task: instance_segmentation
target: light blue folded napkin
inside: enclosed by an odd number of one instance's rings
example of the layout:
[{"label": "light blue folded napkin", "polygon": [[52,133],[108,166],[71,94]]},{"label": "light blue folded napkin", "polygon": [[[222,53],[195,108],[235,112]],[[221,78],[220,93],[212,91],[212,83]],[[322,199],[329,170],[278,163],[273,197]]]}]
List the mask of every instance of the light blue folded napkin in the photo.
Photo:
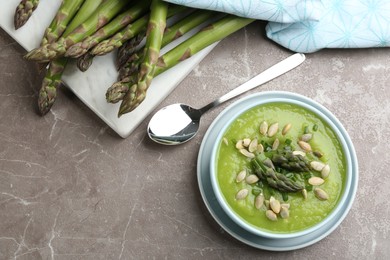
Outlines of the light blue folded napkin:
[{"label": "light blue folded napkin", "polygon": [[209,9],[234,14],[240,16],[253,18],[270,21],[266,27],[267,38],[268,37],[279,44],[293,51],[307,53],[317,51],[324,48],[353,48],[386,47],[390,47],[390,0],[196,0],[165,0],[174,3],[204,9]]}]

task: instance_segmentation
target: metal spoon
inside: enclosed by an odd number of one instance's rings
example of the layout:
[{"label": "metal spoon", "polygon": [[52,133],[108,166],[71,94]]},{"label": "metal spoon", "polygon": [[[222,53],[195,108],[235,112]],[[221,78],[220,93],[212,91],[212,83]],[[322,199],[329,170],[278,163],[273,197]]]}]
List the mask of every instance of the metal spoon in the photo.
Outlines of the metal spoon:
[{"label": "metal spoon", "polygon": [[243,93],[261,85],[287,72],[301,64],[305,59],[305,54],[296,53],[266,70],[243,84],[224,95],[218,99],[199,109],[196,109],[184,104],[173,104],[163,108],[156,113],[150,120],[147,130],[149,137],[155,142],[166,145],[177,145],[187,142],[195,136],[199,128],[200,119],[203,114],[209,110]]}]

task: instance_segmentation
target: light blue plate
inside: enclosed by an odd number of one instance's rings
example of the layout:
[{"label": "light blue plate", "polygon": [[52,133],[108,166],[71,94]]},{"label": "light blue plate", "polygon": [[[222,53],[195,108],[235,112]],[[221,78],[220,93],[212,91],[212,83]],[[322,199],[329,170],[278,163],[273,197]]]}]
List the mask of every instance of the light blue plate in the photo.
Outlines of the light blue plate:
[{"label": "light blue plate", "polygon": [[[288,251],[303,248],[311,245],[319,241],[324,238],[336,229],[346,216],[350,209],[354,200],[358,184],[358,164],[355,150],[349,136],[341,123],[337,120],[333,114],[324,107],[308,98],[303,96],[287,92],[275,91],[269,91],[251,95],[234,103],[225,109],[213,122],[206,133],[202,142],[198,156],[197,169],[197,175],[200,191],[205,204],[210,213],[219,225],[229,234],[240,241],[256,248],[273,251]],[[225,212],[219,204],[212,187],[210,172],[210,159],[214,143],[221,131],[231,118],[235,116],[242,111],[259,104],[259,101],[268,100],[275,102],[286,100],[289,99],[311,106],[315,109],[320,111],[325,116],[334,124],[341,134],[346,143],[350,158],[346,158],[352,162],[352,170],[351,187],[343,204],[341,209],[333,217],[333,219],[320,228],[306,235],[294,238],[274,239],[267,238],[256,235],[237,225]]]}]

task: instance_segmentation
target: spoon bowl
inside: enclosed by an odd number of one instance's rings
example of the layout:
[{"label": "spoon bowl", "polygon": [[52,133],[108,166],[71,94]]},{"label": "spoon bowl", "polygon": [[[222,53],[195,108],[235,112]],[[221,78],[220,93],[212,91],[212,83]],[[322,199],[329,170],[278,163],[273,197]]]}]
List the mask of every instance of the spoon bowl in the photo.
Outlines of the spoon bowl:
[{"label": "spoon bowl", "polygon": [[161,144],[168,145],[175,145],[179,144],[184,143],[192,139],[196,134],[199,128],[200,121],[201,115],[201,111],[190,106],[183,104],[172,104],[158,111],[153,117],[149,124],[147,132],[150,138],[154,141]]},{"label": "spoon bowl", "polygon": [[147,130],[148,136],[157,143],[165,145],[176,145],[184,143],[192,139],[196,134],[199,128],[201,116],[209,110],[239,95],[263,84],[291,70],[301,64],[305,59],[305,55],[300,53],[296,53],[283,60],[241,85],[214,101],[199,109],[183,104],[174,104],[163,108],[154,115],[150,121]]}]

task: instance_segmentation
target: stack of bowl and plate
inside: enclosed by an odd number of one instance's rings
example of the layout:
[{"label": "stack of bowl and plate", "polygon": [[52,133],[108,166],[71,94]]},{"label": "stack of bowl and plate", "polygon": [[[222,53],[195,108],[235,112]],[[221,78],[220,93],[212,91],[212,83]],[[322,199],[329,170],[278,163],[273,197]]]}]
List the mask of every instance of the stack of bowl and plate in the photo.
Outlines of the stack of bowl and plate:
[{"label": "stack of bowl and plate", "polygon": [[[240,241],[256,248],[273,251],[285,251],[303,248],[311,245],[326,237],[337,228],[347,215],[354,200],[358,184],[358,164],[355,149],[347,132],[340,122],[328,109],[311,99],[307,97],[293,93],[280,91],[269,91],[250,95],[237,101],[226,108],[212,123],[204,137],[199,152],[197,166],[197,174],[200,191],[205,204],[215,221],[229,234]],[[273,103],[290,104],[304,109],[313,113],[332,130],[340,145],[344,159],[345,171],[343,185],[337,202],[329,214],[319,222],[302,230],[283,232],[276,232],[254,225],[243,218],[229,203],[221,189],[218,177],[217,163],[219,147],[224,141],[225,133],[237,118],[244,113],[254,108]],[[290,221],[302,221],[299,219],[293,219]]]}]

